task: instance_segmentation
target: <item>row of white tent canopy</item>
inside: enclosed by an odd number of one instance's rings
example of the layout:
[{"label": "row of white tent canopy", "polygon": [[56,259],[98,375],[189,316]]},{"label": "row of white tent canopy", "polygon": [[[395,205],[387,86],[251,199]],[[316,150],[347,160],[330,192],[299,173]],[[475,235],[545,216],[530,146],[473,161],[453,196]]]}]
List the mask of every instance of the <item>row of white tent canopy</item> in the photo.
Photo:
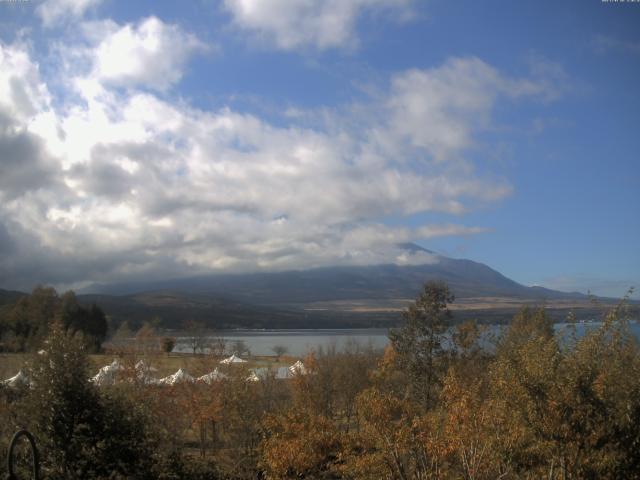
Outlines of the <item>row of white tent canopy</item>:
[{"label": "row of white tent canopy", "polygon": [[[219,371],[217,368],[210,372],[199,377],[195,377],[191,375],[183,368],[178,369],[174,374],[159,379],[151,377],[151,372],[158,371],[153,367],[148,366],[141,360],[135,366],[137,378],[147,384],[166,385],[174,385],[182,383],[192,383],[197,382],[209,384],[227,377],[225,373]],[[102,367],[97,374],[90,380],[97,385],[109,385],[114,383],[118,372],[125,369],[116,359],[111,364]],[[297,374],[303,375],[307,373],[307,369],[300,360],[288,367],[280,367],[273,372],[276,379],[287,379],[292,377]],[[254,368],[246,380],[251,381],[257,381],[268,378],[272,370],[268,368]],[[225,364],[246,363],[246,361],[234,355],[221,361],[220,364]]]},{"label": "row of white tent canopy", "polygon": [[[147,365],[142,359],[134,365],[137,378],[147,384],[166,385],[172,385],[183,383],[201,382],[209,384],[227,377],[216,368],[211,372],[199,377],[192,377],[185,369],[181,368],[173,374],[159,379],[153,377],[152,373],[157,372],[157,368]],[[118,372],[125,370],[124,366],[116,359],[112,363],[100,368],[98,373],[89,380],[97,385],[110,385],[115,383]],[[273,371],[275,379],[287,379],[297,375],[303,375],[307,373],[307,369],[300,360],[288,367],[280,367]],[[18,374],[1,382],[5,386],[13,388],[30,385],[30,379],[21,369]],[[268,378],[273,370],[268,368],[256,368],[251,370],[248,381],[257,381]],[[247,362],[234,354],[219,363],[227,365]]]}]

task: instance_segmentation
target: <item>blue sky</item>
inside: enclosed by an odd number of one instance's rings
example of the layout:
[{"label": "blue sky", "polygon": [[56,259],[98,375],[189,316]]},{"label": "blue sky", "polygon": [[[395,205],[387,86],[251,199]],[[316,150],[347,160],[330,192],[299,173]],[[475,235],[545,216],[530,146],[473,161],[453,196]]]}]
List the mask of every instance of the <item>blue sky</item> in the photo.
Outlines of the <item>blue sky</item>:
[{"label": "blue sky", "polygon": [[436,258],[400,250],[397,245],[409,240],[446,255],[481,261],[524,284],[618,296],[640,281],[640,2],[461,2],[394,0],[240,0],[183,2],[90,0],[48,0],[0,3],[0,288],[29,288],[38,281],[76,288],[95,282],[222,271],[278,270],[344,264],[437,262]]}]

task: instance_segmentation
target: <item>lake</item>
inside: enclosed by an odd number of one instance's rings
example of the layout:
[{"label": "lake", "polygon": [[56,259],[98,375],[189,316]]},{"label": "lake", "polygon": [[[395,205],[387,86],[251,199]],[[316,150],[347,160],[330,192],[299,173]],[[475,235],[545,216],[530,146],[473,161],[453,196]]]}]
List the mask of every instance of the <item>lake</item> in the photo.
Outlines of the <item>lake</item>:
[{"label": "lake", "polygon": [[[341,350],[347,345],[354,342],[362,346],[371,346],[382,350],[388,343],[388,329],[320,329],[314,330],[302,329],[294,330],[232,330],[219,332],[219,337],[223,338],[227,345],[231,346],[234,342],[241,341],[248,347],[253,356],[274,355],[273,348],[278,345],[286,347],[289,355],[302,357],[312,350],[324,349],[332,347]],[[575,323],[577,336],[581,336],[590,329],[597,328],[601,322]],[[184,337],[178,337],[174,352],[190,353],[190,349]],[[504,326],[496,325],[489,325],[488,329],[489,337],[498,335]],[[640,341],[640,324],[632,321],[630,328],[635,337]],[[559,334],[564,335],[570,325],[565,323],[557,323],[554,327]]]}]

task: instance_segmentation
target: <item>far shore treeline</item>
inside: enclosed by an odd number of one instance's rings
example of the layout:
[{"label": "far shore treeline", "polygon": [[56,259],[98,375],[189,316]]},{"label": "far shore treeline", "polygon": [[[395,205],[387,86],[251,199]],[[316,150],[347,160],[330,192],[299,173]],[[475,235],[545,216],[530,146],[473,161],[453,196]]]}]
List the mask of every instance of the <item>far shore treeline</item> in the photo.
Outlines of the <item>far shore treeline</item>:
[{"label": "far shore treeline", "polygon": [[[23,427],[34,433],[40,452],[43,478],[65,480],[110,479],[261,480],[290,479],[328,480],[571,479],[640,479],[640,346],[628,327],[631,321],[626,298],[602,313],[602,319],[581,337],[570,329],[576,317],[569,315],[567,335],[560,340],[544,308],[523,307],[493,342],[495,348],[483,349],[483,326],[475,322],[455,323],[450,306],[455,299],[444,282],[428,282],[413,303],[403,312],[400,326],[389,332],[389,344],[384,351],[356,344],[317,349],[301,359],[305,368],[283,380],[273,373],[296,360],[282,351],[275,357],[228,365],[220,364],[225,348],[178,358],[193,376],[216,372],[209,382],[183,381],[168,385],[147,382],[138,367],[157,368],[171,358],[163,348],[115,351],[120,366],[112,384],[99,385],[90,380],[97,366],[88,353],[98,349],[107,332],[105,316],[98,306],[80,306],[73,294],[42,288],[2,308],[2,331],[5,348],[38,353],[25,356],[21,384],[0,383],[0,450],[5,450],[12,434]],[[114,358],[99,354],[100,361]],[[261,370],[260,379],[250,373]]]}]

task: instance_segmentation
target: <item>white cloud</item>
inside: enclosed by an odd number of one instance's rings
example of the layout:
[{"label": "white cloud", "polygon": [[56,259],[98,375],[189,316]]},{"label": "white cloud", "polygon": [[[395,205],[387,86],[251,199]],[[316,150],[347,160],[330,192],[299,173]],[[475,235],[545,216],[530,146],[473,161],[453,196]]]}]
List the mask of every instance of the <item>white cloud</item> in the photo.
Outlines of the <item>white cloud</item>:
[{"label": "white cloud", "polygon": [[286,50],[308,47],[314,47],[320,50],[353,46],[357,41],[355,29],[358,18],[366,12],[374,12],[382,10],[391,11],[404,18],[410,15],[409,7],[412,0],[273,0],[268,2],[260,0],[224,0],[225,7],[231,14],[235,25],[273,43],[276,47]]},{"label": "white cloud", "polygon": [[25,45],[4,46],[0,42],[0,200],[8,202],[22,195],[28,195],[44,187],[55,189],[60,186],[55,162],[49,155],[46,143],[36,132],[40,131],[51,131],[51,97],[45,84],[41,81],[38,65],[31,61]]},{"label": "white cloud", "polygon": [[31,61],[25,45],[4,46],[0,44],[0,92],[0,107],[10,120],[23,123],[30,121],[40,113],[47,110],[50,102],[50,96],[46,86],[40,79],[38,65]]},{"label": "white cloud", "polygon": [[[223,269],[227,271],[298,268],[344,264],[394,263],[409,264],[434,261],[432,256],[399,250],[398,243],[447,235],[479,234],[485,229],[456,224],[392,227],[381,225],[381,219],[430,212],[462,213],[480,204],[499,200],[510,193],[510,185],[500,178],[478,175],[470,160],[461,159],[479,127],[490,121],[492,106],[513,82],[479,60],[457,60],[435,69],[397,74],[383,102],[371,101],[366,114],[354,113],[353,119],[342,123],[343,111],[331,118],[332,128],[275,125],[259,117],[225,108],[209,112],[132,89],[109,89],[111,80],[91,73],[76,80],[77,93],[59,111],[51,107],[49,91],[29,53],[21,46],[0,47],[0,106],[11,127],[0,139],[0,149],[23,148],[20,160],[34,167],[25,169],[8,184],[0,183],[0,234],[14,250],[0,253],[0,269],[10,278],[69,283],[151,275],[177,275]],[[439,142],[436,137],[411,127],[413,121],[425,125],[459,125],[463,131],[459,141]],[[454,82],[455,72],[467,73],[464,81]],[[4,154],[0,159],[2,166],[12,168]],[[422,106],[409,112],[410,100]],[[413,156],[416,161],[406,161],[397,155]],[[144,64],[150,57],[140,54],[137,58]]]},{"label": "white cloud", "polygon": [[[157,90],[165,90],[180,81],[185,66],[190,57],[199,51],[205,51],[207,46],[190,33],[185,32],[177,25],[166,24],[156,17],[149,17],[134,25],[130,24],[120,26],[112,22],[93,23],[84,27],[89,37],[99,38],[99,43],[92,52],[94,64],[93,77],[105,84],[124,86],[135,86],[144,85]],[[93,31],[95,26],[101,32],[99,37]]]},{"label": "white cloud", "polygon": [[436,159],[443,159],[470,146],[474,130],[486,125],[502,79],[495,69],[477,59],[455,59],[447,62],[444,66],[431,70],[412,70],[395,76],[392,81],[392,93],[388,103],[393,116],[390,122],[396,133],[406,137],[413,145],[424,148],[431,152]]},{"label": "white cloud", "polygon": [[45,27],[51,27],[70,18],[75,19],[81,18],[89,8],[97,6],[103,0],[46,0],[37,7],[36,12]]},{"label": "white cloud", "polygon": [[490,126],[493,107],[499,97],[516,98],[526,96],[552,99],[558,96],[561,89],[556,87],[551,80],[563,74],[557,65],[539,59],[534,63],[534,78],[516,79],[506,77],[490,65],[475,57],[463,58],[450,58],[441,66],[431,69],[415,69],[397,74],[391,80],[391,90],[387,103],[390,121],[376,133],[384,142],[395,141],[400,137],[411,145],[425,150],[437,161],[456,159],[464,151],[474,146],[475,135]]}]

